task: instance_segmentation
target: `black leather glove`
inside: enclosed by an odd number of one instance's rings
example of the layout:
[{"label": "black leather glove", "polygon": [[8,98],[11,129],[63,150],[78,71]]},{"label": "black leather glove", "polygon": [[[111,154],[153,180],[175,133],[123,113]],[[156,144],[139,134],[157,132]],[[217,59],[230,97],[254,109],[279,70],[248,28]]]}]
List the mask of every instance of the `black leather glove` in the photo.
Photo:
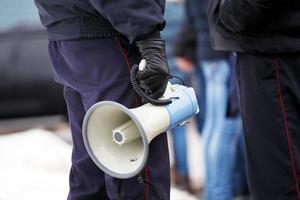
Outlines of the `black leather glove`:
[{"label": "black leather glove", "polygon": [[147,39],[136,42],[138,48],[141,54],[142,58],[146,60],[146,66],[144,70],[138,72],[139,82],[140,80],[140,85],[148,94],[151,98],[157,99],[161,97],[164,93],[170,76],[170,72],[166,57],[165,42],[158,38],[153,38],[151,39]]}]

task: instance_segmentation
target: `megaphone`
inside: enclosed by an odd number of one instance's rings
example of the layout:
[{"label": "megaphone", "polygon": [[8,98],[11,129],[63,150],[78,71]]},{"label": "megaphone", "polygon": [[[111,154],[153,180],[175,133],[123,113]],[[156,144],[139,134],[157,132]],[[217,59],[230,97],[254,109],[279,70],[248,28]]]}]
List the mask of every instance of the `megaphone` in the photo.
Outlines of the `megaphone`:
[{"label": "megaphone", "polygon": [[113,177],[124,179],[134,177],[143,169],[148,157],[149,145],[154,138],[160,134],[176,126],[181,125],[188,119],[194,115],[199,111],[196,96],[193,89],[180,85],[172,85],[169,83],[163,98],[168,98],[172,99],[172,103],[164,106],[156,106],[149,103],[136,108],[130,109],[118,103],[110,101],[104,101],[94,104],[87,112],[84,118],[83,125],[83,135],[84,143],[88,153],[96,165],[103,171]]}]

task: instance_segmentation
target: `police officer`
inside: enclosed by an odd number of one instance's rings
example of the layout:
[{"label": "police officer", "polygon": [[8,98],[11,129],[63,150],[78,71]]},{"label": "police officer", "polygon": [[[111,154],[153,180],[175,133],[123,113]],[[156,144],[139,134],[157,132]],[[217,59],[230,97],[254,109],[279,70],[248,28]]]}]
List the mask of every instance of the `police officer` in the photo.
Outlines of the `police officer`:
[{"label": "police officer", "polygon": [[56,81],[64,85],[64,96],[67,104],[73,142],[72,165],[69,178],[70,188],[68,200],[114,200],[169,199],[170,182],[169,171],[169,158],[166,134],[161,134],[151,143],[148,161],[141,174],[144,181],[139,181],[137,177],[125,180],[116,179],[105,174],[93,163],[86,150],[83,143],[81,127],[84,115],[91,105],[102,100],[109,100],[118,102],[128,107],[135,107],[140,104],[138,99],[134,94],[129,80],[129,72],[133,64],[138,64],[141,59],[145,59],[147,63],[146,68],[139,75],[141,85],[148,91],[150,96],[157,99],[164,93],[169,77],[169,69],[166,59],[164,42],[160,37],[160,32],[164,27],[165,23],[163,16],[165,4],[164,0],[75,0],[70,1],[56,0],[34,0],[39,11],[41,21],[47,30],[49,41],[49,54]]},{"label": "police officer", "polygon": [[218,50],[233,51],[237,52],[237,74],[239,85],[240,104],[242,113],[246,150],[247,166],[250,188],[254,200],[300,200],[300,113],[300,0],[210,0],[209,10],[208,14],[213,47]]}]

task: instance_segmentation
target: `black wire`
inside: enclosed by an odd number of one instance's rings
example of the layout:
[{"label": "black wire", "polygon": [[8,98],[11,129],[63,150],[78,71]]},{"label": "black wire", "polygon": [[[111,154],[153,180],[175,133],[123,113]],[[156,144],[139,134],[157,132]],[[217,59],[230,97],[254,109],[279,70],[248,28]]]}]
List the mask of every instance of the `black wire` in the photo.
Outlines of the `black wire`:
[{"label": "black wire", "polygon": [[185,81],[184,83],[183,79],[178,76],[174,75],[172,75],[171,74],[170,79],[175,78],[181,81],[182,83],[182,85],[186,86]]},{"label": "black wire", "polygon": [[145,93],[140,87],[138,83],[137,78],[138,65],[134,65],[131,70],[130,77],[131,83],[133,87],[134,90],[138,96],[142,98],[145,102],[150,103],[157,106],[162,106],[167,105],[173,102],[171,101],[173,100],[169,99],[157,100],[152,98]]}]

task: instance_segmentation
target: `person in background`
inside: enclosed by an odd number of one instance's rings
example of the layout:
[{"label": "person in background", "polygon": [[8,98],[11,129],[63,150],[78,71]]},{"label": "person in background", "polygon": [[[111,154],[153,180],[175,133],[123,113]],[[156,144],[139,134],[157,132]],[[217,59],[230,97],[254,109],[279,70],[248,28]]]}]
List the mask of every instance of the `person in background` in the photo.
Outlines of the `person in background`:
[{"label": "person in background", "polygon": [[[183,65],[182,63],[178,63],[178,54],[182,55],[182,62],[186,61],[183,57],[188,58],[188,65],[194,65],[195,61],[195,43],[194,32],[185,26],[184,20],[185,16],[184,10],[184,5],[185,4],[181,3],[179,8],[179,4],[167,7],[169,6],[167,4],[165,17],[168,23],[162,35],[163,38],[164,33],[170,33],[167,35],[171,36],[172,34],[172,38],[166,40],[170,51],[167,51],[168,59],[170,66],[172,74],[179,76],[183,80],[186,85],[190,86],[191,78],[193,67],[189,68],[192,70],[179,70],[178,67]],[[191,193],[195,192],[196,188],[193,188],[190,182],[189,177],[188,167],[187,152],[187,126],[180,126],[171,130],[172,135],[172,139],[174,150],[174,159],[175,163],[172,172],[172,177],[174,181],[175,186],[180,189],[185,190]],[[174,78],[173,83],[178,84],[184,84],[179,80]],[[177,18],[176,25],[174,22]],[[177,56],[175,59],[173,55]],[[180,41],[177,39],[180,38]]]},{"label": "person in background", "polygon": [[167,134],[161,134],[152,141],[149,148],[149,157],[146,165],[139,176],[128,179],[116,179],[106,174],[97,167],[89,156],[84,145],[82,135],[82,123],[85,113],[94,103],[105,100],[114,101],[130,108],[139,106],[140,102],[134,94],[130,81],[130,72],[132,64],[138,64],[142,58],[147,62],[145,70],[139,72],[139,80],[151,97],[157,99],[163,95],[170,76],[168,64],[166,59],[165,44],[160,35],[160,31],[164,28],[165,22],[163,18],[165,2],[160,0],[111,0],[107,1],[101,0],[88,0],[84,1],[78,0],[67,1],[55,0],[35,0],[40,15],[41,21],[46,28],[49,40],[49,54],[56,81],[64,86],[64,96],[67,104],[73,142],[72,164],[69,182],[70,188],[67,200],[125,200],[142,199],[153,200],[170,198],[170,169],[167,138]]},{"label": "person in background", "polygon": [[[243,163],[236,163],[237,151],[242,149],[239,148],[242,134],[241,123],[239,112],[229,113],[230,106],[229,91],[229,82],[230,78],[233,73],[231,59],[231,55],[228,53],[214,51],[210,43],[208,25],[206,14],[208,0],[186,0],[187,11],[187,19],[196,33],[196,59],[197,63],[196,72],[200,80],[202,75],[205,82],[204,86],[206,87],[197,93],[201,96],[205,98],[205,118],[203,128],[198,124],[199,132],[202,134],[204,146],[205,168],[205,200],[231,200],[240,189],[236,188],[240,186],[235,184],[234,180],[236,165],[243,165]],[[189,59],[184,59],[188,61]]]},{"label": "person in background", "polygon": [[209,0],[208,15],[213,48],[222,51],[232,51],[237,53],[237,73],[239,88],[239,97],[243,123],[246,150],[247,170],[251,195],[254,200],[267,200],[271,199],[290,200],[300,200],[300,137],[299,132],[300,114],[299,110],[300,104],[300,10],[300,0],[258,0],[254,1],[244,0]]}]

